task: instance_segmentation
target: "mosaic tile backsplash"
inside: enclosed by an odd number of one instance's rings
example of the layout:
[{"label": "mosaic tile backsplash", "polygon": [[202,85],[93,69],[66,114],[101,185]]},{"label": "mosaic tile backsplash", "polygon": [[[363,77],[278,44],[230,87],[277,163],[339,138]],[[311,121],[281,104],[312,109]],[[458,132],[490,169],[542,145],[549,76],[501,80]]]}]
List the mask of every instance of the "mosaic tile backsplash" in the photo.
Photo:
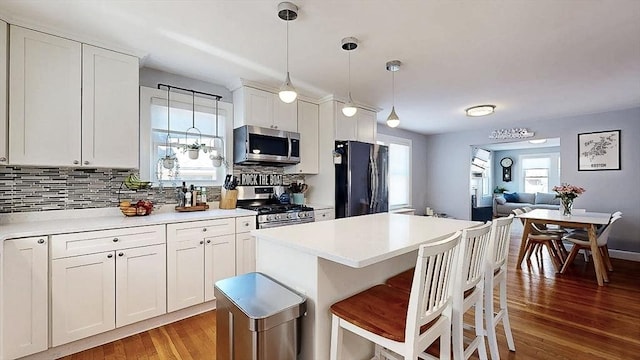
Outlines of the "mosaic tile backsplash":
[{"label": "mosaic tile backsplash", "polygon": [[[120,199],[148,199],[156,204],[175,203],[175,189],[168,187],[162,189],[156,188],[145,190],[128,190],[121,185],[127,175],[137,170],[109,169],[62,168],[51,168],[4,166],[0,168],[0,213],[27,212],[53,210],[64,210],[111,207],[117,207]],[[251,172],[283,174],[283,169],[276,167],[250,166],[235,166],[234,175]],[[209,201],[217,201],[220,197],[220,187],[207,187]],[[285,175],[282,181],[286,184],[296,181],[304,181],[304,175]]]}]

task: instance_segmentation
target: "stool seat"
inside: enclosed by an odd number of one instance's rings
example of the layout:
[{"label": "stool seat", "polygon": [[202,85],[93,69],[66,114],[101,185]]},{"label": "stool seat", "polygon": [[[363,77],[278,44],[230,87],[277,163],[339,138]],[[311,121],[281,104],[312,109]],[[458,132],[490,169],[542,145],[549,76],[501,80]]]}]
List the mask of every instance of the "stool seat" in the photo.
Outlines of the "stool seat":
[{"label": "stool seat", "polygon": [[414,273],[416,268],[412,268],[387,279],[385,283],[389,286],[408,292],[410,292],[413,280]]},{"label": "stool seat", "polygon": [[[405,330],[409,297],[409,293],[401,292],[382,284],[375,286],[332,305],[331,312],[343,319],[357,326],[370,332],[395,341],[405,342]],[[421,333],[425,331],[438,320],[436,319],[420,328]]]}]

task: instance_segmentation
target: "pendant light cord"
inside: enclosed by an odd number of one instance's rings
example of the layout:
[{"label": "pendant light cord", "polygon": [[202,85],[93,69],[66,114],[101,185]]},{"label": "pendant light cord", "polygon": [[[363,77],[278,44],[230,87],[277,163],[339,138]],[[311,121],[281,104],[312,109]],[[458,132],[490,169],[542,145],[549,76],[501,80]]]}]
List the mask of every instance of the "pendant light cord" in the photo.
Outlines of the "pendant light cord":
[{"label": "pendant light cord", "polygon": [[195,128],[195,93],[192,93],[192,127]]},{"label": "pendant light cord", "polygon": [[351,80],[351,60],[350,62],[351,49],[348,53],[348,88],[349,100],[351,103],[351,86],[350,88]]},{"label": "pendant light cord", "polygon": [[392,107],[396,106],[395,105],[395,79],[394,74],[395,76],[395,71],[392,71]]},{"label": "pendant light cord", "polygon": [[167,87],[167,110],[168,108],[167,115],[167,119],[168,123],[167,130],[167,135],[165,143],[165,147],[168,148],[164,151],[168,151],[169,146],[170,126],[170,87]]},{"label": "pendant light cord", "polygon": [[286,67],[287,75],[289,72],[289,19],[289,13],[287,13],[286,30]]}]

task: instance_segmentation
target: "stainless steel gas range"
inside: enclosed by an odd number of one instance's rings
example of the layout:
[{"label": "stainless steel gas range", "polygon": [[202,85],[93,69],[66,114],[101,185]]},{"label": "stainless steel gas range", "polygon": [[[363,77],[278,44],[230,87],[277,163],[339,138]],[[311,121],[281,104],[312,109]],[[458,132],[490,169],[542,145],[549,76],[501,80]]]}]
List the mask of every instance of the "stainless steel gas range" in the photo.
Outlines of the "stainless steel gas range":
[{"label": "stainless steel gas range", "polygon": [[280,195],[285,192],[283,186],[237,186],[238,194],[238,198],[237,207],[258,212],[257,219],[257,228],[262,229],[290,225],[312,222],[315,220],[314,209],[304,205],[289,204],[287,203],[282,205]]}]

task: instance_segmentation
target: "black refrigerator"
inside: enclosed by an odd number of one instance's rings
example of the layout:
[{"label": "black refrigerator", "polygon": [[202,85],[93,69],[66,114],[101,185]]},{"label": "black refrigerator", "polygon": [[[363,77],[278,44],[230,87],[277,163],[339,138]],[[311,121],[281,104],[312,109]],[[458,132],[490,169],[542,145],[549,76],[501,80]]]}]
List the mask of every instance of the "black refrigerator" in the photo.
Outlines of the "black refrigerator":
[{"label": "black refrigerator", "polygon": [[334,153],[335,175],[335,189],[336,218],[341,218],[388,211],[388,147],[386,146],[355,141],[336,141]]}]

